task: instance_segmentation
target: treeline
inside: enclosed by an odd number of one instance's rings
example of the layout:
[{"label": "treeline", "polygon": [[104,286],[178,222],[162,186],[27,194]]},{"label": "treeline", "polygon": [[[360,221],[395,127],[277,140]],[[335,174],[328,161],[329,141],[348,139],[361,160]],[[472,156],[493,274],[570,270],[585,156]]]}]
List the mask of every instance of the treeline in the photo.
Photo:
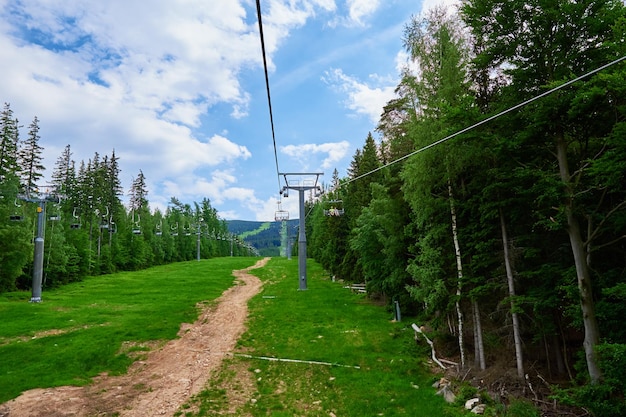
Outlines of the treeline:
[{"label": "treeline", "polygon": [[154,265],[209,257],[252,255],[257,251],[228,232],[226,222],[220,219],[207,198],[190,206],[173,197],[165,212],[150,209],[145,178],[141,170],[133,181],[128,194],[128,205],[123,205],[124,190],[120,181],[119,158],[114,154],[102,156],[97,153],[87,162],[81,161],[77,168],[69,144],[56,161],[50,184],[40,184],[45,168],[42,163],[43,148],[40,144],[39,121],[35,116],[25,139],[20,139],[20,126],[8,102],[0,113],[0,293],[30,287],[33,270],[33,240],[38,231],[38,211],[41,205],[45,210],[43,288],[80,280],[87,275],[105,274],[123,270],[136,270]]},{"label": "treeline", "polygon": [[[618,62],[569,85],[569,81],[626,56],[626,10],[621,0],[554,1],[467,0],[457,14],[438,8],[424,18],[413,17],[405,28],[403,43],[419,73],[406,70],[396,90],[398,97],[386,105],[377,129],[382,138],[378,144],[370,134],[353,158],[347,178],[340,179],[336,172],[326,197],[311,207],[308,253],[338,278],[367,283],[368,292],[399,303],[406,313],[416,314],[436,331],[442,353],[456,356],[463,368],[485,369],[497,363],[517,370],[518,377],[542,375],[545,379],[588,382],[571,400],[592,409],[598,416],[625,415],[623,371],[626,367],[626,211],[626,65]],[[518,108],[507,110],[560,86],[565,87]],[[500,116],[470,130],[466,128],[502,112]]]}]

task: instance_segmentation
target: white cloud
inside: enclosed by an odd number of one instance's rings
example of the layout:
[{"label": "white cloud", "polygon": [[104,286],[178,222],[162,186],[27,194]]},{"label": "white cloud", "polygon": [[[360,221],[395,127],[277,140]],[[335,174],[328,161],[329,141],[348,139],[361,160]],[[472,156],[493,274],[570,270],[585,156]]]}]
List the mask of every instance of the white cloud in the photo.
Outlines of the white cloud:
[{"label": "white cloud", "polygon": [[394,81],[387,78],[382,78],[376,75],[370,75],[371,85],[361,81],[354,77],[344,74],[341,69],[333,69],[326,72],[323,78],[324,81],[335,88],[341,93],[347,95],[344,103],[347,108],[358,114],[367,116],[373,124],[377,124],[384,106],[395,96],[394,92],[396,85]]},{"label": "white cloud", "polygon": [[363,18],[367,17],[372,14],[377,10],[380,5],[380,0],[348,0],[347,2],[349,9],[349,17],[352,22],[359,25],[363,25]]},{"label": "white cloud", "polygon": [[326,154],[322,161],[320,167],[324,169],[332,168],[334,164],[341,160],[347,154],[350,144],[346,141],[341,141],[341,142],[317,144],[306,144],[281,146],[280,151],[284,154],[294,158],[307,168],[307,164],[312,160],[313,155],[318,154]]},{"label": "white cloud", "polygon": [[[92,159],[94,152],[107,155],[114,149],[120,159],[122,183],[126,188],[141,169],[150,183],[150,202],[162,207],[172,195],[188,201],[208,196],[217,206],[239,200],[243,209],[266,211],[269,201],[254,196],[261,193],[246,176],[265,175],[261,168],[243,170],[239,164],[251,164],[262,158],[251,158],[261,141],[258,121],[253,128],[243,125],[253,119],[265,97],[259,96],[263,80],[258,27],[254,2],[247,0],[114,0],[104,1],[28,0],[12,1],[0,0],[0,68],[0,101],[9,102],[15,114],[25,126],[35,114],[40,120],[42,142],[48,176],[64,145],[70,143],[75,161]],[[383,3],[379,0],[269,0],[262,2],[266,50],[269,62],[295,29],[318,30],[317,26],[308,24],[315,16],[321,24],[339,15],[345,25],[366,25]],[[327,76],[329,83],[347,96],[345,104],[353,113],[365,115],[376,123],[388,92],[387,81],[375,77],[362,81],[337,70]],[[284,154],[316,167],[329,168],[347,155],[349,146],[346,142],[287,148]],[[354,48],[338,42],[337,49],[323,57],[317,68],[327,68],[346,54],[342,48]],[[363,42],[378,41],[383,34],[373,31]],[[311,62],[302,57],[303,67],[312,67]],[[302,78],[302,73],[294,73],[293,78]]]}]

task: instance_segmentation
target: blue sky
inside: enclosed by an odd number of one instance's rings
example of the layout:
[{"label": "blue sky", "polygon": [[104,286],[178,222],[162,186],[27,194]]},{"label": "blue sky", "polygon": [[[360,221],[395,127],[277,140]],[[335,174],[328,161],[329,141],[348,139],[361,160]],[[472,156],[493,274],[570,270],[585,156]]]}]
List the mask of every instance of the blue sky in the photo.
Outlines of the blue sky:
[{"label": "blue sky", "polygon": [[[279,194],[255,5],[255,0],[107,0],[0,0],[0,101],[7,102],[25,127],[37,116],[48,176],[65,146],[69,144],[76,162],[93,158],[94,152],[109,156],[114,148],[120,158],[121,180],[126,190],[141,169],[147,179],[151,207],[164,209],[172,196],[188,204],[208,197],[223,219],[273,221]],[[411,17],[436,4],[455,4],[455,0],[330,0],[261,0],[279,167],[281,172],[323,172],[322,181],[329,183],[335,168],[343,178],[357,148],[362,147],[369,131],[373,133],[384,104],[391,99],[402,67],[408,64],[402,46],[403,28]],[[283,198],[281,206],[297,218],[297,197]]]}]

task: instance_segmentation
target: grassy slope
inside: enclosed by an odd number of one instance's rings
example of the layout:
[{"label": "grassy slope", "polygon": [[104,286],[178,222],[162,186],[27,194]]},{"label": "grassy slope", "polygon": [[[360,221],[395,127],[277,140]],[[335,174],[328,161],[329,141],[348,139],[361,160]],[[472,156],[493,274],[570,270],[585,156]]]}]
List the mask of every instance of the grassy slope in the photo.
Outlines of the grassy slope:
[{"label": "grassy slope", "polygon": [[[251,271],[265,282],[263,292],[250,301],[251,315],[248,330],[238,344],[238,350],[249,355],[324,362],[361,367],[360,368],[277,362],[236,357],[227,360],[221,373],[195,401],[198,412],[184,415],[209,416],[218,412],[222,415],[285,416],[303,415],[312,416],[329,416],[331,412],[338,416],[442,416],[444,408],[442,397],[435,396],[431,385],[433,377],[424,373],[422,363],[425,354],[418,352],[408,323],[393,323],[391,313],[327,279],[327,274],[314,262],[308,264],[308,291],[298,291],[297,262],[274,257],[266,268]],[[238,384],[234,369],[247,368],[256,383],[256,391],[248,402],[233,414],[227,414],[227,392]]]},{"label": "grassy slope", "polygon": [[[236,357],[226,359],[223,369],[195,401],[200,410],[196,415],[227,415],[226,390],[220,385],[238,377],[233,370],[243,366],[255,382],[254,402],[248,400],[231,415],[276,416],[329,416],[331,411],[338,416],[443,416],[443,401],[430,386],[433,378],[422,371],[423,354],[417,351],[408,323],[392,323],[390,313],[330,281],[317,264],[309,262],[309,291],[298,291],[297,262],[275,257],[267,267],[253,272],[264,280],[264,291],[252,300],[249,328],[238,344],[238,350],[252,355],[328,362],[356,366],[360,368],[274,362]],[[119,350],[124,341],[143,341],[175,338],[181,322],[192,322],[197,316],[196,303],[206,300],[213,300],[232,284],[231,271],[251,265],[255,258],[223,258],[198,262],[194,261],[153,268],[145,271],[90,278],[84,282],[44,292],[42,304],[28,304],[29,293],[10,294],[0,300],[0,404],[27,389],[72,384],[85,384],[100,372],[120,373],[126,370],[131,360]],[[66,333],[33,338],[36,333],[64,329]]]},{"label": "grassy slope", "polygon": [[[78,385],[88,383],[90,378],[104,371],[114,374],[124,372],[132,360],[119,351],[124,341],[140,342],[175,338],[181,323],[194,321],[198,317],[197,302],[214,300],[233,283],[232,270],[244,268],[254,263],[256,258],[226,258],[172,264],[144,270],[90,278],[83,282],[48,291],[44,290],[42,303],[36,304],[28,303],[30,293],[12,293],[0,298],[0,403],[15,397],[25,390],[37,387],[47,387],[71,384]],[[46,336],[37,336],[42,332],[48,332]],[[59,331],[65,332],[60,334],[51,334]]]},{"label": "grassy slope", "polygon": [[239,236],[243,239],[247,238],[247,237],[256,235],[260,233],[265,230],[269,229],[271,224],[269,222],[265,222],[260,225],[259,228],[251,231],[247,231],[240,234]]}]

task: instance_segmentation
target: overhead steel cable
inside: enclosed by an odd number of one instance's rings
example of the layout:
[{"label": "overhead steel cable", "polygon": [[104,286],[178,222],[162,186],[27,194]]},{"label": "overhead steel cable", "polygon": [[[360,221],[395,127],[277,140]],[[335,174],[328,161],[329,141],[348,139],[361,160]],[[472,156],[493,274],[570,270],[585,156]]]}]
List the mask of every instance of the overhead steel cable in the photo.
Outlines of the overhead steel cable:
[{"label": "overhead steel cable", "polygon": [[564,83],[527,100],[480,121],[472,125],[414,151],[373,170],[341,183],[335,189],[340,188],[352,182],[356,181],[381,170],[411,157],[426,150],[434,147],[449,140],[511,112],[521,108],[533,102],[551,94],[583,79],[595,74],[620,62],[626,60],[626,55]]},{"label": "overhead steel cable", "polygon": [[[280,176],[280,172],[278,162],[274,123],[273,116],[268,70],[264,37],[261,10],[260,0],[256,0],[256,4],[259,29],[262,53],[264,68],[264,72],[265,78],[270,121],[275,160],[278,189],[279,191],[281,189]],[[279,194],[279,203],[280,201],[280,192]]]}]

